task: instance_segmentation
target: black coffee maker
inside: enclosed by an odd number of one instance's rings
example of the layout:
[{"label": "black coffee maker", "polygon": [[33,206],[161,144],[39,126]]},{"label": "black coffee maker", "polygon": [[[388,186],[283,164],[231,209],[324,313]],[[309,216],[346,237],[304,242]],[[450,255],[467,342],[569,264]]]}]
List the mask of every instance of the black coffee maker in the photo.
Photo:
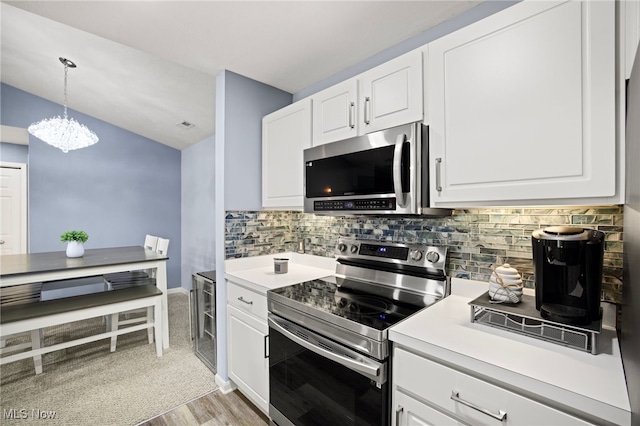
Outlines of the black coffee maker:
[{"label": "black coffee maker", "polygon": [[555,226],[532,232],[536,308],[543,318],[556,322],[573,325],[587,325],[601,318],[600,308],[604,245],[604,233],[596,230],[562,226]]}]

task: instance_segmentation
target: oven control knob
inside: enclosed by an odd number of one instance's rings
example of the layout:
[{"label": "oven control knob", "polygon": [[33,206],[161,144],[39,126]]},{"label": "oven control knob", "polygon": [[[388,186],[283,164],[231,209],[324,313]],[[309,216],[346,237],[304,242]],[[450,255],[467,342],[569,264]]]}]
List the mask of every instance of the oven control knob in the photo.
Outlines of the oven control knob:
[{"label": "oven control knob", "polygon": [[358,246],[356,245],[351,245],[350,250],[352,254],[356,254],[358,251]]},{"label": "oven control knob", "polygon": [[347,248],[346,244],[342,243],[339,243],[337,249],[341,252],[345,252]]},{"label": "oven control knob", "polygon": [[419,261],[423,258],[423,254],[422,251],[418,250],[415,250],[411,252],[410,255],[411,260],[415,261]]},{"label": "oven control knob", "polygon": [[440,256],[437,252],[433,251],[431,251],[427,253],[426,258],[429,262],[433,263],[437,262],[440,258]]}]

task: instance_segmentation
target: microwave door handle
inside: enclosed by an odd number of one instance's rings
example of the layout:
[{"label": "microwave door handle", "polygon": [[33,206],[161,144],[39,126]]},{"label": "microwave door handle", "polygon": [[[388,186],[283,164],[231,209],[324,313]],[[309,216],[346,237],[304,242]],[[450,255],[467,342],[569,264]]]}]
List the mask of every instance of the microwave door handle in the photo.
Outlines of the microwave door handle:
[{"label": "microwave door handle", "polygon": [[405,194],[403,193],[402,182],[402,151],[403,145],[406,139],[406,135],[400,133],[396,140],[394,152],[393,163],[393,182],[397,205],[400,207],[406,207]]}]

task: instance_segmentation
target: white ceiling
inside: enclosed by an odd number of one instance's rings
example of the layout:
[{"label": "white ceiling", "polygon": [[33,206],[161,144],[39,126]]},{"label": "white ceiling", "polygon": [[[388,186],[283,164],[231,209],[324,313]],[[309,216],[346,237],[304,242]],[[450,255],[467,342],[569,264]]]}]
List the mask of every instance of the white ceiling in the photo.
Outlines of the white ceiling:
[{"label": "white ceiling", "polygon": [[[215,134],[215,76],[225,69],[292,93],[299,91],[455,16],[476,5],[481,1],[3,1],[1,5],[1,63],[0,74],[2,82],[57,103],[63,104],[63,67],[57,57],[65,57],[75,62],[79,68],[69,70],[68,107],[177,149],[183,149]],[[196,126],[185,131],[175,125],[184,120]]]}]

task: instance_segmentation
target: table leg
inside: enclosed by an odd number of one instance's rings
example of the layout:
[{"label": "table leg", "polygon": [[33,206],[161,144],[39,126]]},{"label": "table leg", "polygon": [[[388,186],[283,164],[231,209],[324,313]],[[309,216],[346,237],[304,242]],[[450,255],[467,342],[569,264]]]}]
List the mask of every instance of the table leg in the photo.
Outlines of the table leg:
[{"label": "table leg", "polygon": [[156,284],[158,288],[162,291],[161,312],[162,318],[162,325],[163,323],[162,332],[163,336],[162,340],[164,349],[169,349],[169,327],[168,314],[167,291],[167,281],[166,260],[158,263],[156,274]]}]

